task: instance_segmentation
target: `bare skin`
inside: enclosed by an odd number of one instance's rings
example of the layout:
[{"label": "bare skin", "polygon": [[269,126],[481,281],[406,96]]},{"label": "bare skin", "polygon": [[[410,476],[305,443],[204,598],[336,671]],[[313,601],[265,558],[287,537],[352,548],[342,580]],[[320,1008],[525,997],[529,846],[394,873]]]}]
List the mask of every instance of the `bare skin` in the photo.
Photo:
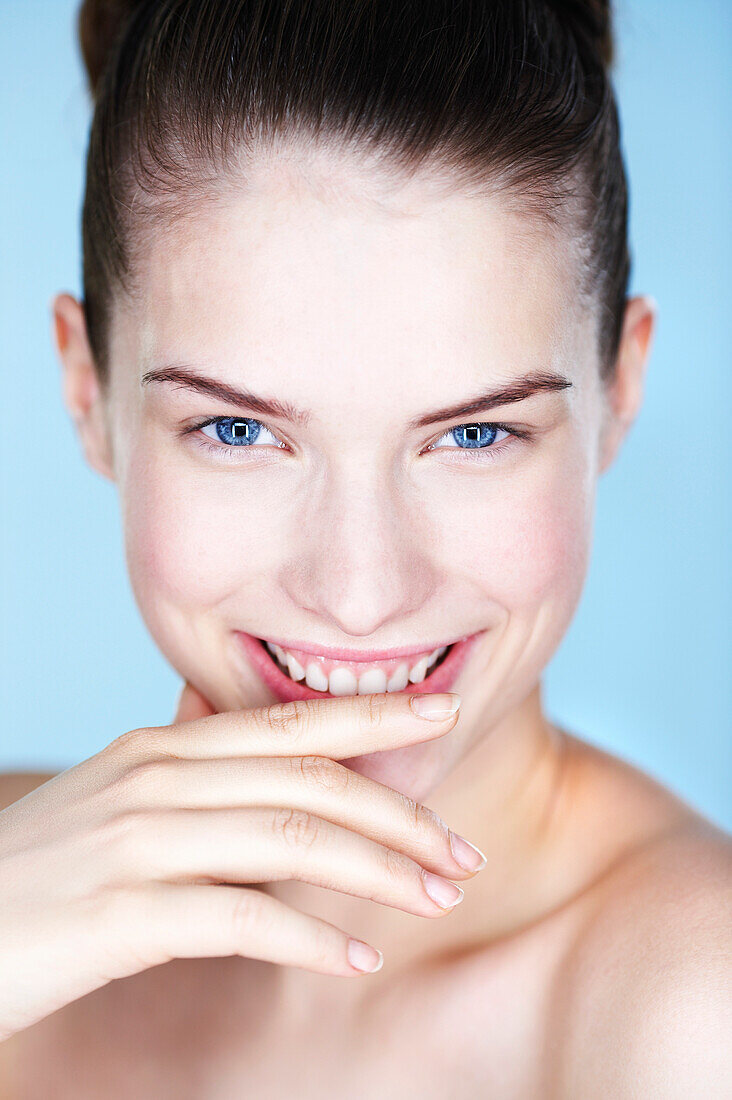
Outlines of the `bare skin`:
[{"label": "bare skin", "polygon": [[[729,952],[728,914],[732,883],[730,840],[665,789],[631,766],[557,728],[552,729],[562,763],[527,787],[543,808],[534,823],[543,830],[534,866],[517,863],[513,879],[505,869],[498,884],[514,911],[501,928],[490,918],[500,909],[495,874],[486,873],[465,884],[465,900],[448,915],[429,924],[428,935],[415,936],[416,916],[337,894],[338,920],[353,933],[381,925],[368,935],[385,950],[385,967],[354,982],[242,958],[179,959],[111,984],[62,1009],[0,1044],[3,1095],[16,1099],[118,1097],[143,1094],[211,1100],[245,1094],[267,1097],[402,1096],[414,1091],[429,1098],[486,1093],[501,1098],[635,1096],[640,1082],[647,1082],[649,1095],[688,1096],[689,1073],[715,1087],[726,1078],[723,1036],[730,999],[723,994],[724,971],[714,970]],[[682,1035],[691,1037],[693,1065],[669,1083],[668,1033],[674,1033],[672,1011],[689,1000]],[[332,918],[327,892],[300,882],[264,886],[303,910]],[[17,799],[50,776],[2,777],[3,804]],[[500,851],[487,830],[476,834],[487,854]],[[694,958],[680,967],[692,928],[695,942]],[[539,715],[538,692],[525,709]],[[631,1041],[639,1028],[643,1044]]]},{"label": "bare skin", "polygon": [[[496,203],[434,193],[423,180],[399,193],[399,212],[357,202],[366,182],[329,163],[321,177],[311,161],[303,177],[279,165],[245,196],[213,208],[165,239],[150,238],[140,302],[117,311],[112,336],[112,386],[104,395],[98,384],[79,302],[64,293],[54,301],[54,326],[67,404],[89,464],[119,486],[131,582],[140,609],[160,649],[214,714],[276,702],[255,671],[232,660],[231,629],[352,648],[391,647],[485,632],[453,687],[464,696],[458,726],[440,741],[350,758],[346,766],[428,806],[488,856],[455,910],[431,921],[360,897],[294,880],[265,882],[262,891],[371,943],[385,954],[382,970],[352,980],[238,957],[178,959],[105,986],[8,1039],[0,1048],[10,1096],[120,1097],[145,1093],[179,1098],[379,1096],[606,1097],[711,1095],[720,1067],[731,874],[730,840],[641,772],[550,725],[541,705],[540,676],[575,613],[589,559],[596,480],[612,463],[639,409],[656,308],[648,297],[628,300],[613,385],[600,386],[593,315],[578,307],[571,250]],[[184,390],[140,381],[144,371],[175,361],[193,362],[221,379],[317,411],[310,427],[262,418],[288,450],[262,446],[242,459],[216,459],[179,433],[182,423],[242,412]],[[532,443],[510,442],[490,464],[423,449],[451,426],[408,432],[411,418],[550,363],[572,382],[569,389],[538,394],[489,414],[532,431]],[[218,538],[240,514],[236,540]]]}]

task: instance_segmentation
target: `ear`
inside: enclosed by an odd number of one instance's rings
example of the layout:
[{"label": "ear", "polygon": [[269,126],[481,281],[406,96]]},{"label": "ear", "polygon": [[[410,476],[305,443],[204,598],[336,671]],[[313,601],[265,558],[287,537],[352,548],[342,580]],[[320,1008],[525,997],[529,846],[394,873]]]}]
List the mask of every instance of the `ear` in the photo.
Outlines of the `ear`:
[{"label": "ear", "polygon": [[652,340],[656,327],[658,308],[653,298],[645,295],[627,299],[621,336],[614,374],[604,390],[605,405],[599,469],[599,474],[603,474],[616,458],[621,444],[640,409],[643,398],[643,386]]},{"label": "ear", "polygon": [[52,298],[53,332],[55,348],[63,369],[63,395],[64,403],[75,424],[87,462],[107,479],[115,480],[111,441],[104,400],[88,338],[83,307],[80,302],[68,293],[61,293]]}]

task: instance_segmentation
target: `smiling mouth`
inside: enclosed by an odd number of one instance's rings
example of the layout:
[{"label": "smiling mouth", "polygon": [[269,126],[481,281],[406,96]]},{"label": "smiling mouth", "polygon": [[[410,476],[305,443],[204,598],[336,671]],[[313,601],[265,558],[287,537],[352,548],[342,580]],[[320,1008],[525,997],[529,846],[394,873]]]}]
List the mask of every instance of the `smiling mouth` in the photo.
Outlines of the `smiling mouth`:
[{"label": "smiling mouth", "polygon": [[295,653],[284,650],[278,645],[259,638],[260,646],[282,674],[295,683],[304,683],[312,690],[335,695],[351,695],[403,691],[410,683],[421,684],[447,659],[455,643],[440,647],[430,653],[386,661],[356,662],[325,658],[299,651]]}]

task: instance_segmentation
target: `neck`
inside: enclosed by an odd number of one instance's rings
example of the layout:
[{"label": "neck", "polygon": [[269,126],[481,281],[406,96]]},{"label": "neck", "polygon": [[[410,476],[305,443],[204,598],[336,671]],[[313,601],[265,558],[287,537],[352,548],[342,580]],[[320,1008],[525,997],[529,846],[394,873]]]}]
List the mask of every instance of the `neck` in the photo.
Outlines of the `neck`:
[{"label": "neck", "polygon": [[[431,920],[368,900],[295,880],[262,884],[259,888],[290,906],[327,921],[382,950],[391,972],[407,968],[418,959],[445,952],[478,939],[485,945],[537,919],[552,904],[546,893],[546,868],[551,852],[560,793],[564,790],[567,757],[565,735],[552,726],[543,715],[540,683],[531,694],[486,734],[481,735],[424,802],[454,830],[479,846],[489,862],[473,879],[459,880],[466,894],[456,911]],[[303,986],[318,986],[328,979],[300,968],[278,968],[277,982],[303,993]],[[561,883],[555,882],[552,889],[561,891]],[[373,984],[380,974],[366,979]]]},{"label": "neck", "polygon": [[492,880],[515,877],[516,860],[529,858],[545,841],[546,828],[564,772],[566,742],[563,734],[548,722],[543,712],[540,682],[531,693],[488,732],[481,735],[429,798],[429,804],[451,828],[478,845],[487,857]]}]

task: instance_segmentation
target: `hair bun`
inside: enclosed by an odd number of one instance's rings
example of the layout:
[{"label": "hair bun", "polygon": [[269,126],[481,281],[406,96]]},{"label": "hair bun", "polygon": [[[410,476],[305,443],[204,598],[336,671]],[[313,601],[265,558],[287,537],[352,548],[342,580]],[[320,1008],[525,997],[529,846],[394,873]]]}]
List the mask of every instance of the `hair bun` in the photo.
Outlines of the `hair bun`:
[{"label": "hair bun", "polygon": [[86,69],[90,93],[95,96],[100,79],[113,48],[125,25],[142,0],[83,0],[78,13],[78,34],[83,63]]},{"label": "hair bun", "polygon": [[612,21],[611,0],[550,0],[550,4],[560,19],[571,25],[578,39],[583,44],[598,57],[603,67],[608,68],[612,65],[614,58],[614,42]]}]

